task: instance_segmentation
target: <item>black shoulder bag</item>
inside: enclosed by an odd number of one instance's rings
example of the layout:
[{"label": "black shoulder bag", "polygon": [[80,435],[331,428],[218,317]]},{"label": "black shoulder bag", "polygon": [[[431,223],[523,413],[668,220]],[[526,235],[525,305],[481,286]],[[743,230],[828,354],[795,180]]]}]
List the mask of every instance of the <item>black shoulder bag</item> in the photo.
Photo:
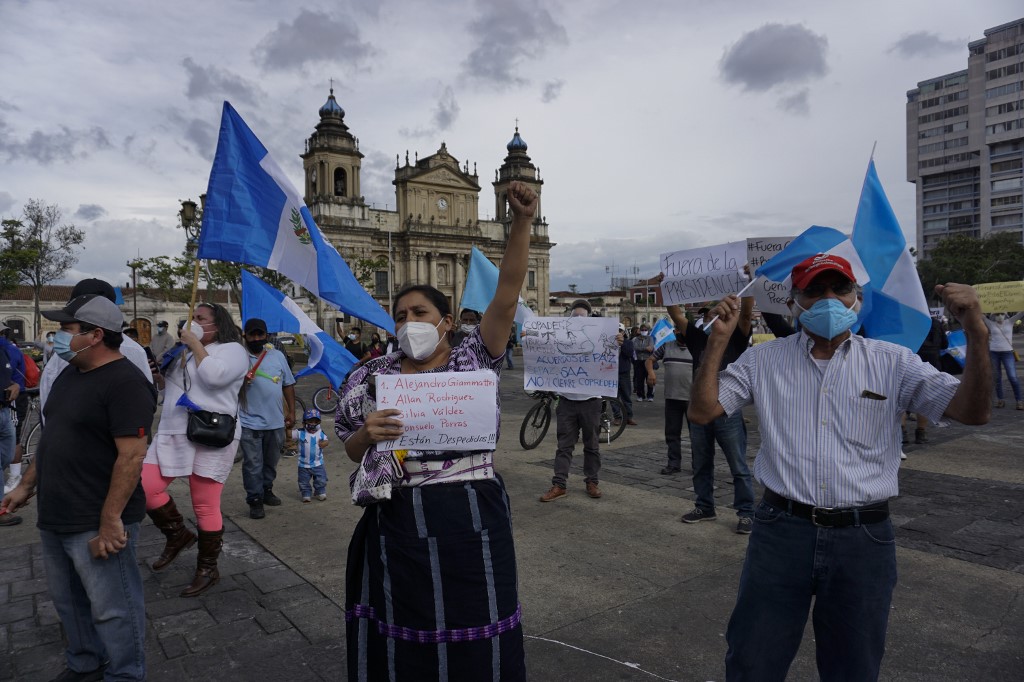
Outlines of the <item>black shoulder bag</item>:
[{"label": "black shoulder bag", "polygon": [[[230,444],[234,439],[236,427],[236,418],[232,415],[202,410],[189,409],[186,433],[188,440],[199,445],[214,448],[223,448]],[[183,385],[186,395],[188,391],[187,365],[183,369],[184,380]]]}]

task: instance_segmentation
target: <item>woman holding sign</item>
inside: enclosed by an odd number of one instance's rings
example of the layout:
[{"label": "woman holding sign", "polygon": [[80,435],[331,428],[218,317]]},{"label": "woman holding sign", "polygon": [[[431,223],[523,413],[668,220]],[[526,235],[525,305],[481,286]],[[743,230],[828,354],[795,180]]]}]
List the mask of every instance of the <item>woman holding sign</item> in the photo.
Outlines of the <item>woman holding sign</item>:
[{"label": "woman holding sign", "polygon": [[336,433],[345,443],[347,455],[360,465],[350,480],[355,503],[367,507],[349,545],[346,575],[347,660],[349,680],[395,679],[400,680],[522,680],[526,677],[509,503],[502,480],[493,469],[493,450],[378,452],[376,444],[397,439],[404,431],[396,409],[376,409],[375,375],[463,372],[488,369],[500,374],[520,291],[527,269],[530,230],[538,205],[538,197],[526,184],[511,182],[507,199],[514,216],[499,274],[497,290],[478,327],[453,348],[448,341],[454,322],[447,297],[429,285],[409,285],[396,296],[394,311],[400,351],[370,361],[352,373],[342,390],[336,417]]}]

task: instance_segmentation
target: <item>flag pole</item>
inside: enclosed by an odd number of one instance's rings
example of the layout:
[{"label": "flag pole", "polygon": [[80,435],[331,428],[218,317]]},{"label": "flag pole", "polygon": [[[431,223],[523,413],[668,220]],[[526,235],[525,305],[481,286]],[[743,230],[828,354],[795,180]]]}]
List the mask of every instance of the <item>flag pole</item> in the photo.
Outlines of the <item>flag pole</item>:
[{"label": "flag pole", "polygon": [[[716,315],[703,327],[705,334],[710,334],[710,330],[714,323],[720,316]],[[742,289],[736,294],[738,297],[742,298],[742,296],[756,281],[757,277],[755,277]]]},{"label": "flag pole", "polygon": [[[189,325],[193,319],[196,303],[199,276],[201,259],[197,257],[195,261],[194,268],[192,288],[191,297],[187,322]],[[187,353],[182,353],[182,368],[184,369],[187,362]]]}]

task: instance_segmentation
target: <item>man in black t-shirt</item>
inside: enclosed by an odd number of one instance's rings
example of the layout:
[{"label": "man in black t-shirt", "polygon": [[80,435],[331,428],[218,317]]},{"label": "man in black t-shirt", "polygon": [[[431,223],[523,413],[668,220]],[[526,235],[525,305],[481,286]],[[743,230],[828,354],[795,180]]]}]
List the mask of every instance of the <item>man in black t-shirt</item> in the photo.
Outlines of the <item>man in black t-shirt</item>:
[{"label": "man in black t-shirt", "polygon": [[36,456],[18,486],[0,502],[0,511],[14,512],[39,492],[38,524],[49,591],[69,642],[65,653],[68,670],[58,679],[145,679],[145,614],[142,581],[134,549],[145,504],[140,475],[156,404],[154,388],[136,366],[120,353],[122,314],[115,304],[102,296],[88,295],[74,298],[64,309],[42,313],[62,326],[55,339],[55,352],[70,364],[54,381],[45,409],[46,424]]},{"label": "man in black t-shirt", "polygon": [[[746,459],[746,428],[741,410],[730,416],[723,416],[705,425],[688,422],[691,444],[694,489],[697,497],[694,510],[683,515],[681,519],[685,524],[717,519],[714,496],[714,443],[717,442],[725,456],[734,480],[734,505],[738,518],[736,533],[749,534],[752,528],[754,495],[752,477]],[[711,321],[707,308],[703,308],[704,314],[700,325],[688,321],[679,306],[669,306],[668,311],[677,329],[682,330],[693,359],[693,374],[695,378],[707,343],[706,325]],[[742,298],[740,319],[718,370],[723,370],[748,349],[754,298]]]}]

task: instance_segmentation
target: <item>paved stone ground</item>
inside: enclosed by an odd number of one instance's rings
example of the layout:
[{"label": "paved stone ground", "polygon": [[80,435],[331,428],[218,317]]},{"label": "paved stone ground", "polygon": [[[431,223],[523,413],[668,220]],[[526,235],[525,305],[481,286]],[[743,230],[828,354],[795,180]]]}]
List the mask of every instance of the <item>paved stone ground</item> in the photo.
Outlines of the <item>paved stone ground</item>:
[{"label": "paved stone ground", "polygon": [[[147,565],[161,552],[164,537],[147,521],[142,527],[137,549],[144,581],[147,616],[146,647],[148,679],[153,682],[175,682],[188,679],[216,679],[220,681],[263,679],[339,680],[344,678],[344,618],[340,608],[229,520],[225,520],[224,550],[219,565],[222,580],[201,598],[184,599],[176,595],[191,581],[195,558],[194,548],[181,555],[172,566],[156,574]],[[64,667],[61,625],[46,590],[39,543],[0,550],[0,652],[0,680],[32,681],[53,679]]]},{"label": "paved stone ground", "polygon": [[[723,459],[717,458],[715,494],[723,519],[716,524],[680,525],[677,517],[692,507],[691,471],[663,477],[662,402],[636,405],[640,427],[630,427],[617,442],[602,447],[605,499],[589,500],[580,490],[549,506],[535,502],[550,476],[555,439],[552,431],[538,449],[524,453],[516,441],[522,417],[533,402],[521,392],[522,370],[507,373],[502,381],[503,435],[499,447],[501,470],[513,499],[530,679],[607,680],[659,679],[722,679],[723,633],[732,606],[745,539],[730,532],[732,485]],[[900,560],[900,582],[893,608],[883,680],[1024,680],[1024,486],[1022,413],[997,409],[989,426],[931,428],[929,445],[905,447],[910,459],[900,472],[901,495],[892,503]],[[238,480],[230,481],[225,496],[225,546],[220,565],[222,582],[201,598],[184,600],[176,595],[191,578],[196,550],[186,551],[171,568],[157,575],[147,567],[162,547],[162,537],[146,520],[138,542],[147,600],[147,654],[150,679],[344,680],[344,619],[339,605],[347,538],[358,513],[345,499],[345,474],[351,466],[341,458],[329,458],[331,500],[304,506],[294,498],[294,465],[280,469],[284,506],[268,509],[267,521],[247,520]],[[49,680],[63,668],[61,627],[46,591],[32,507],[21,526],[0,530],[0,680]],[[809,630],[789,679],[814,679],[813,638]],[[757,449],[756,416],[749,412],[750,464]],[[582,486],[581,456],[578,451],[570,486]],[[186,491],[174,493],[183,510],[189,508]],[[684,465],[688,459],[688,440],[684,434]]]}]

